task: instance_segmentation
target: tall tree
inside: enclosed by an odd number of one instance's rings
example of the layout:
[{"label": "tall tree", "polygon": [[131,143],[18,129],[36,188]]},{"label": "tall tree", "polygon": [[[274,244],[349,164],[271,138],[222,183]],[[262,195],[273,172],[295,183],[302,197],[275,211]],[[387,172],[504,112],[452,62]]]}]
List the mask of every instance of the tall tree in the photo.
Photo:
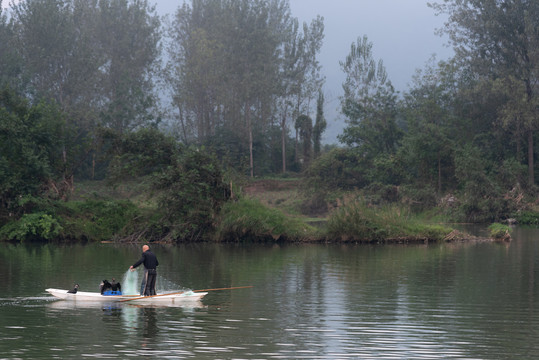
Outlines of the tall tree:
[{"label": "tall tree", "polygon": [[[244,139],[248,153],[250,174],[254,176],[254,140],[257,134],[270,134],[276,117],[279,116],[279,122],[285,121],[282,131],[284,139],[287,134],[286,120],[293,111],[305,103],[305,91],[309,79],[319,68],[314,56],[320,48],[321,21],[310,27],[304,26],[307,35],[300,34],[298,22],[291,18],[288,0],[192,0],[192,6],[185,4],[179,8],[169,30],[171,40],[169,51],[171,60],[167,77],[173,92],[174,105],[178,110],[183,135],[203,143],[217,133],[224,134],[232,130]],[[284,155],[286,141],[281,140]],[[282,108],[281,114],[277,115],[277,108]],[[266,143],[272,142],[268,135]],[[224,127],[229,131],[219,131]]]},{"label": "tall tree", "polygon": [[93,20],[94,16],[93,9],[95,2],[58,0],[47,1],[43,0],[28,0],[19,2],[13,7],[12,16],[16,39],[15,47],[24,65],[24,76],[29,79],[30,85],[26,92],[37,99],[43,98],[54,99],[79,127],[87,129],[95,124],[95,112],[90,110],[97,101],[99,80],[96,75],[101,64],[99,55],[94,45],[91,33],[94,28]]},{"label": "tall tree", "polygon": [[301,143],[302,151],[301,157],[303,165],[303,168],[307,168],[312,160],[312,145],[313,127],[312,120],[309,116],[305,115],[299,115],[295,123],[296,135],[297,140],[299,135],[300,142],[297,144]]},{"label": "tall tree", "polygon": [[433,58],[426,68],[417,72],[411,90],[404,97],[404,112],[406,120],[406,133],[403,137],[400,152],[410,175],[415,177],[414,182],[430,186],[437,189],[438,194],[442,194],[443,178],[450,178],[453,174],[453,154],[455,143],[464,143],[458,139],[464,136],[454,136],[459,129],[455,120],[456,115],[452,105],[457,98],[455,74],[451,64],[441,62],[435,65]]},{"label": "tall tree", "polygon": [[27,92],[37,99],[43,98],[54,99],[69,116],[69,120],[85,132],[91,131],[97,123],[100,112],[106,125],[114,127],[120,131],[128,130],[149,119],[149,108],[152,103],[153,87],[150,79],[159,54],[158,41],[160,36],[159,29],[160,24],[154,8],[150,7],[146,1],[134,0],[25,0],[14,5],[12,19],[16,40],[14,44],[18,55],[22,60],[25,75],[31,82]]},{"label": "tall tree", "polygon": [[287,40],[284,44],[283,57],[281,62],[280,79],[281,88],[277,101],[277,108],[279,115],[281,131],[282,171],[286,173],[286,139],[288,135],[289,118],[296,118],[301,114],[310,113],[310,107],[311,101],[322,86],[324,80],[320,73],[320,66],[317,60],[317,55],[321,48],[324,35],[324,29],[323,18],[319,16],[308,25],[303,23],[303,33],[299,29],[299,22],[294,20]]},{"label": "tall tree", "polygon": [[339,137],[340,141],[355,148],[365,156],[374,157],[380,154],[386,154],[395,152],[400,133],[396,124],[396,95],[393,87],[388,79],[382,60],[376,61],[373,57],[372,48],[373,44],[364,36],[351,45],[350,54],[340,63],[342,70],[346,73],[346,78],[343,84],[344,94],[341,100],[342,112],[347,118],[347,126]]},{"label": "tall tree", "polygon": [[22,84],[21,71],[22,62],[21,61],[16,54],[14,40],[15,40],[12,26],[9,24],[7,16],[2,7],[2,1],[0,0],[0,87],[6,86],[6,85],[14,89],[20,89]]},{"label": "tall tree", "polygon": [[[443,2],[430,4],[437,12],[448,14],[449,18],[444,30],[449,35],[457,57],[470,66],[479,75],[497,82],[501,79],[522,85],[512,87],[512,92],[507,94],[512,99],[504,109],[504,117],[516,120],[515,125],[522,124],[527,135],[528,181],[530,185],[534,185],[534,135],[538,128],[539,117],[537,112],[539,85],[538,80],[539,59],[537,52],[539,41],[539,2],[524,0],[444,0]],[[523,104],[520,98],[525,99]]]},{"label": "tall tree", "polygon": [[324,108],[323,110],[324,102],[324,96],[322,91],[320,89],[317,104],[317,110],[315,124],[313,130],[313,146],[314,158],[316,158],[320,155],[322,134],[323,134],[325,130],[327,125],[326,121],[324,117]]},{"label": "tall tree", "polygon": [[158,73],[157,69],[160,52],[160,21],[154,6],[150,6],[147,0],[99,0],[98,9],[98,36],[101,53],[100,80],[102,101],[107,105],[102,114],[102,119],[106,125],[122,133],[158,120],[156,116],[156,96],[154,92],[154,76]]},{"label": "tall tree", "polygon": [[23,91],[35,104],[43,99],[48,102],[55,102],[66,116],[67,127],[76,130],[71,141],[63,143],[62,156],[64,164],[64,183],[72,185],[73,173],[86,161],[86,157],[90,149],[88,145],[88,135],[95,126],[97,118],[96,107],[99,103],[99,82],[97,74],[100,64],[100,57],[94,42],[92,32],[95,27],[95,1],[69,0],[27,0],[14,4],[11,11],[11,22],[14,33],[13,45],[17,56],[21,61],[21,72]]}]

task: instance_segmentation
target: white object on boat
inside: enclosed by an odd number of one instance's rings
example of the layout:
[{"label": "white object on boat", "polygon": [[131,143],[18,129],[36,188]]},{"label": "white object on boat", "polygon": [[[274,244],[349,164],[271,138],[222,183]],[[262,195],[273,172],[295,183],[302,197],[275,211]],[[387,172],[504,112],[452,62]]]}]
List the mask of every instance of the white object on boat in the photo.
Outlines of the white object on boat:
[{"label": "white object on boat", "polygon": [[182,304],[201,300],[208,292],[203,292],[183,291],[160,294],[152,296],[126,295],[102,295],[98,292],[89,292],[79,291],[76,293],[68,293],[69,290],[49,288],[45,290],[55,297],[60,299],[72,301],[83,301],[106,302],[123,302],[141,304]]}]

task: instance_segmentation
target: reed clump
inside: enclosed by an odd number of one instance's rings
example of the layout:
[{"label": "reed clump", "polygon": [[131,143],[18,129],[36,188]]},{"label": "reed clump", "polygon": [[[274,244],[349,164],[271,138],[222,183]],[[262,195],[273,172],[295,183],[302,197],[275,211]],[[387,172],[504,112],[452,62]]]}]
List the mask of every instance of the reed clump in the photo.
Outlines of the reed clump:
[{"label": "reed clump", "polygon": [[441,225],[421,223],[408,209],[395,205],[375,206],[371,206],[361,201],[353,201],[342,206],[330,215],[327,225],[327,234],[328,238],[352,241],[369,242],[396,241],[402,242],[415,241],[442,241],[453,229]]},{"label": "reed clump", "polygon": [[502,224],[498,223],[492,223],[488,228],[490,237],[495,240],[498,241],[511,241],[511,237],[510,234],[511,228],[507,225]]}]

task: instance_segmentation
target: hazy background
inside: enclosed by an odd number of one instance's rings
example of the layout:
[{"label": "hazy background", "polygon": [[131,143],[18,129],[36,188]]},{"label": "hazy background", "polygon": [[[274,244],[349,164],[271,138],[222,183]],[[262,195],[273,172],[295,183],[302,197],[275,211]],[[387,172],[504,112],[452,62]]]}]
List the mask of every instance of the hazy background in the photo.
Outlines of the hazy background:
[{"label": "hazy background", "polygon": [[[435,30],[443,26],[445,18],[434,14],[433,10],[427,6],[427,0],[289,0],[292,14],[302,22],[310,23],[318,15],[324,16],[325,32],[325,39],[319,58],[326,81],[324,88],[326,103],[324,110],[328,126],[323,138],[324,143],[337,143],[337,135],[341,133],[345,123],[339,110],[339,98],[342,94],[342,83],[345,79],[338,63],[348,55],[351,44],[364,35],[373,43],[373,51],[375,59],[382,59],[386,67],[389,78],[397,90],[401,92],[406,91],[416,69],[423,68],[428,59],[435,53],[438,60],[446,59],[452,56],[453,51],[446,46],[447,39],[435,35]],[[155,3],[159,14],[172,16],[184,0],[150,0],[149,3]],[[6,7],[9,1],[4,0],[2,6]]]},{"label": "hazy background", "polygon": [[[421,68],[434,53],[439,60],[446,59],[452,56],[453,50],[445,46],[447,39],[435,35],[435,30],[443,26],[446,17],[436,16],[433,10],[427,6],[427,0],[289,0],[292,15],[298,18],[301,23],[305,22],[309,23],[319,15],[324,16],[325,34],[324,43],[319,58],[326,81],[324,88],[326,105],[324,110],[328,126],[323,138],[324,143],[337,143],[336,136],[342,132],[344,121],[339,109],[339,98],[342,94],[342,85],[344,77],[339,64],[349,53],[351,44],[364,35],[373,43],[373,51],[375,59],[382,59],[386,67],[389,78],[397,90],[401,92],[406,91],[416,69]],[[172,15],[183,0],[160,0],[156,2],[158,13]]]}]

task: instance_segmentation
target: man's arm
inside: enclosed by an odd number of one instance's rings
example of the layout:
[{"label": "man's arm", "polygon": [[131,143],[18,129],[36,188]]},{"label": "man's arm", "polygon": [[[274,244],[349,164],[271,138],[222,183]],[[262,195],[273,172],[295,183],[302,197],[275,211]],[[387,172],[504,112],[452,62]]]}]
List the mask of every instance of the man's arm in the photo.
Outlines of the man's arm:
[{"label": "man's arm", "polygon": [[145,259],[145,254],[143,253],[141,258],[134,264],[129,268],[132,269],[133,269],[137,267],[143,263]]}]

